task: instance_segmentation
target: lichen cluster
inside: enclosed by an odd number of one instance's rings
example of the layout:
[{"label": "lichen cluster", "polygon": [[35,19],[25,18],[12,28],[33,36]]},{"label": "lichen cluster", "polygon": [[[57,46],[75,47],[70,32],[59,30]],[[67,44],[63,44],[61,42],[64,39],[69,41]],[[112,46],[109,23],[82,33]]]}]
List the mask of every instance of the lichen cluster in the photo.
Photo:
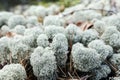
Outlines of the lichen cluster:
[{"label": "lichen cluster", "polygon": [[[120,70],[120,29],[120,10],[118,9],[120,6],[117,6],[115,12],[114,10],[112,14],[112,11],[114,7],[110,2],[111,0],[104,1],[106,0],[81,0],[81,4],[67,8],[62,12],[60,12],[60,6],[56,5],[53,5],[49,7],[37,6],[31,6],[21,13],[23,14],[17,14],[13,12],[0,12],[0,70],[0,80],[34,80],[28,78],[33,76],[39,80],[57,80],[63,78],[67,79],[74,78],[76,79],[84,77],[86,75],[88,75],[90,80],[106,80],[111,77],[113,77],[113,80],[119,80],[120,74],[119,76]],[[28,57],[28,63],[27,62],[21,63]]]}]

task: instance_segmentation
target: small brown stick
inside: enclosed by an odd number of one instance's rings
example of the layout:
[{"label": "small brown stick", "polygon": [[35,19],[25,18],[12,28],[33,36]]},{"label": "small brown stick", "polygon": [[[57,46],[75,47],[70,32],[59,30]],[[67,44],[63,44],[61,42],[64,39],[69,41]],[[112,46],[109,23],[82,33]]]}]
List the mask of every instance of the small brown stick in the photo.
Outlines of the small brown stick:
[{"label": "small brown stick", "polygon": [[68,71],[68,74],[71,78],[73,80],[74,79],[70,73]]},{"label": "small brown stick", "polygon": [[72,68],[73,64],[72,64],[71,53],[70,56],[70,72],[72,72]]},{"label": "small brown stick", "polygon": [[[70,72],[72,72],[72,62],[71,55],[72,53],[70,51],[69,59],[70,57]],[[70,47],[70,48],[72,51],[72,44],[73,46],[72,40],[69,41]],[[75,33],[72,33],[72,38],[74,34]]]},{"label": "small brown stick", "polygon": [[105,59],[106,64],[108,64],[115,72],[118,71],[117,67],[115,67],[115,65],[110,62],[106,60]]},{"label": "small brown stick", "polygon": [[74,70],[76,75],[77,76],[79,80],[81,80],[79,76],[76,71],[77,70]]},{"label": "small brown stick", "polygon": [[63,70],[59,67],[61,66],[58,66],[58,67],[62,73],[63,73],[65,77],[67,77]]},{"label": "small brown stick", "polygon": [[10,58],[10,65],[12,62],[12,54],[11,52],[9,56]]}]

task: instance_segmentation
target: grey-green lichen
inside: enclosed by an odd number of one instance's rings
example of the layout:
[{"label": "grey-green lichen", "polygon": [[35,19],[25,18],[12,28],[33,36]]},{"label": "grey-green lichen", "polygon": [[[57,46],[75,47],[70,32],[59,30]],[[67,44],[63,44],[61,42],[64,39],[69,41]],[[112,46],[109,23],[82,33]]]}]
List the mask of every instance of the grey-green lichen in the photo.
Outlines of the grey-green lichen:
[{"label": "grey-green lichen", "polygon": [[44,27],[45,26],[52,25],[60,26],[64,26],[64,20],[58,16],[55,16],[51,15],[46,17],[45,18],[43,22]]},{"label": "grey-green lichen", "polygon": [[68,48],[68,44],[67,39],[64,34],[60,34],[60,32],[58,35],[57,33],[53,39],[53,42],[51,43],[51,47],[55,53],[57,64],[57,65],[62,66],[63,64],[63,67],[66,63],[67,57]]},{"label": "grey-green lichen", "polygon": [[115,48],[120,48],[120,42],[119,44],[120,38],[120,33],[115,26],[111,26],[107,28],[103,34],[102,33],[101,39],[105,41],[105,43],[110,45]]},{"label": "grey-green lichen", "polygon": [[65,29],[63,27],[52,25],[48,25],[50,26],[45,27],[45,31],[44,31],[46,35],[47,35],[49,39],[53,39],[56,34],[61,33],[65,34]]},{"label": "grey-green lichen", "polygon": [[95,20],[94,26],[93,26],[96,31],[101,35],[105,30],[106,26],[104,21],[98,20],[96,22]]},{"label": "grey-green lichen", "polygon": [[119,53],[117,54],[113,54],[113,55],[110,59],[111,62],[119,68],[120,71],[120,54]]},{"label": "grey-green lichen", "polygon": [[92,41],[99,38],[99,36],[98,32],[94,29],[89,29],[85,31],[84,31],[82,35],[82,41],[81,42],[86,46],[87,45]]},{"label": "grey-green lichen", "polygon": [[101,78],[105,78],[109,75],[107,74],[110,74],[111,70],[109,66],[105,65],[101,65],[100,67],[92,71],[96,74],[94,75],[92,80],[100,80]]},{"label": "grey-green lichen", "polygon": [[16,36],[14,37],[9,39],[8,43],[8,47],[12,55],[11,56],[13,60],[14,63],[19,62],[20,59],[25,58],[26,54],[27,56],[30,49],[30,47],[29,46],[22,43],[22,36]]},{"label": "grey-green lichen", "polygon": [[9,54],[8,44],[9,38],[7,37],[4,37],[0,38],[0,63],[5,61],[5,59],[6,61],[8,57],[7,57]]},{"label": "grey-green lichen", "polygon": [[25,20],[24,16],[20,15],[15,15],[11,17],[10,17],[8,21],[8,25],[10,29],[11,27],[11,29],[18,25],[26,25],[26,18]]},{"label": "grey-green lichen", "polygon": [[8,65],[4,66],[5,67],[1,70],[0,71],[0,80],[25,80],[27,77],[26,72],[24,68],[21,64],[12,64]]},{"label": "grey-green lichen", "polygon": [[72,55],[72,58],[74,66],[74,68],[75,68],[81,71],[86,72],[87,72],[95,68],[100,66],[101,62],[100,54],[98,54],[96,50],[90,48],[86,48],[80,44],[77,43],[73,45],[72,48],[72,53],[71,51]]},{"label": "grey-green lichen", "polygon": [[15,27],[13,31],[18,34],[23,35],[26,28],[24,28],[26,27],[22,25],[19,25],[15,26]]},{"label": "grey-green lichen", "polygon": [[37,39],[37,45],[40,46],[44,47],[44,48],[49,46],[49,43],[48,38],[46,34],[40,34]]},{"label": "grey-green lichen", "polygon": [[31,64],[33,67],[33,71],[35,75],[36,77],[37,75],[37,80],[54,80],[56,78],[56,74],[55,73],[57,68],[56,63],[56,62],[55,58],[54,53],[51,49],[47,48],[48,49],[44,49],[41,47],[37,47],[33,53],[31,55],[30,60]]},{"label": "grey-green lichen", "polygon": [[8,23],[9,18],[13,16],[13,13],[11,12],[2,11],[1,13],[0,11],[0,26],[1,26]]},{"label": "grey-green lichen", "polygon": [[113,52],[113,48],[109,45],[107,45],[103,42],[105,41],[99,40],[95,40],[91,41],[88,45],[88,47],[94,49],[101,55],[101,59],[104,60],[108,57],[112,56]]},{"label": "grey-green lichen", "polygon": [[80,42],[82,38],[82,33],[83,33],[81,29],[79,29],[76,25],[72,24],[69,24],[65,29],[66,36],[68,40],[74,42],[72,43]]}]

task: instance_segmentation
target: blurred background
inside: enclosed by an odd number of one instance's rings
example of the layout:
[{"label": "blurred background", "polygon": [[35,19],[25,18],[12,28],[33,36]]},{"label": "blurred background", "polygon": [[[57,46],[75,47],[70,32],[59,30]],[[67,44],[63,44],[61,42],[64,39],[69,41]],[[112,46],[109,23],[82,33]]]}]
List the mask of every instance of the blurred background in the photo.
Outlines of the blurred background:
[{"label": "blurred background", "polygon": [[48,6],[52,4],[56,4],[60,6],[68,7],[79,3],[81,1],[79,0],[73,0],[75,1],[71,0],[0,0],[0,10],[5,10],[9,11],[13,8],[17,7],[19,4],[19,7],[22,7],[23,9],[27,7],[28,4],[28,6],[31,5],[42,5],[47,7]]}]

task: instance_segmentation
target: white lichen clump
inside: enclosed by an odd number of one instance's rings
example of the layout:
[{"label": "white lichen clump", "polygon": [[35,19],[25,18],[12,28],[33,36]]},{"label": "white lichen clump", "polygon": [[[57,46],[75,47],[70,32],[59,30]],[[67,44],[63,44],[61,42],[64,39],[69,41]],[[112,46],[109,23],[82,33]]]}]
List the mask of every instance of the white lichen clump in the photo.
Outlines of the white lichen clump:
[{"label": "white lichen clump", "polygon": [[37,39],[38,36],[43,33],[43,29],[42,31],[41,27],[32,27],[34,28],[29,28],[25,30],[24,35],[26,36],[33,35],[33,38],[36,39]]},{"label": "white lichen clump", "polygon": [[82,30],[75,25],[73,24],[69,24],[66,28],[65,30],[66,36],[68,40],[74,42],[72,43],[80,42],[82,38],[82,32],[83,34]]},{"label": "white lichen clump", "polygon": [[51,15],[46,17],[45,18],[43,22],[44,27],[45,26],[52,25],[60,26],[64,26],[64,20],[58,16],[55,16]]},{"label": "white lichen clump", "polygon": [[31,64],[33,67],[33,71],[35,76],[37,76],[37,80],[54,80],[56,78],[55,75],[55,70],[57,69],[56,62],[54,54],[54,52],[48,48],[49,49],[44,49],[41,47],[37,47],[33,53],[31,55],[30,60]]},{"label": "white lichen clump", "polygon": [[35,10],[37,6],[33,5],[31,5],[23,14],[26,16],[35,16]]},{"label": "white lichen clump", "polygon": [[14,28],[14,32],[18,34],[23,35],[26,28],[24,28],[26,27],[22,25],[18,25]]},{"label": "white lichen clump", "polygon": [[[80,4],[76,4],[75,6],[65,7],[73,4],[69,1],[65,1],[65,5],[57,6],[59,5],[54,4],[48,7],[46,7],[39,5],[21,5],[11,9],[9,12],[0,11],[0,80],[24,80],[33,78],[37,78],[37,80],[56,80],[60,78],[63,79],[67,79],[70,77],[74,79],[77,78],[95,80],[102,80],[107,79],[120,80],[120,0],[81,0]],[[31,65],[28,68],[27,65]],[[25,67],[23,69],[22,65]],[[38,2],[41,0],[37,0]],[[17,63],[23,64],[21,65]],[[22,0],[23,2],[26,1]]]},{"label": "white lichen clump", "polygon": [[53,43],[52,41],[51,46],[53,50],[55,53],[57,64],[61,66],[63,65],[63,67],[66,63],[67,57],[68,48],[68,44],[67,39],[64,34],[59,34],[55,35],[55,37],[53,39]]},{"label": "white lichen clump", "polygon": [[25,80],[27,77],[26,72],[23,66],[19,64],[12,64],[8,65],[4,66],[5,67],[1,70],[0,71],[0,80]]},{"label": "white lichen clump", "polygon": [[9,28],[13,28],[18,25],[26,25],[26,18],[25,20],[24,16],[20,15],[15,15],[11,17],[10,17],[8,21],[8,24]]},{"label": "white lichen clump", "polygon": [[13,16],[13,13],[9,12],[0,12],[0,26],[4,25],[2,24],[7,24],[8,21],[11,16]]},{"label": "white lichen clump", "polygon": [[[110,0],[104,1],[106,0],[98,0],[100,1],[96,0],[86,0],[88,7],[87,5],[87,9],[99,9],[97,10],[102,9],[107,10],[111,10],[112,7],[111,4]],[[107,12],[105,13],[105,12],[104,10],[104,14],[106,14],[107,14]],[[97,7],[96,8],[96,6],[97,6]]]},{"label": "white lichen clump", "polygon": [[27,18],[27,27],[29,28],[30,27],[37,26],[39,24],[38,19],[36,16],[31,16]]},{"label": "white lichen clump", "polygon": [[115,77],[113,78],[111,79],[113,80],[120,80],[120,77]]},{"label": "white lichen clump", "polygon": [[95,20],[94,26],[93,26],[96,31],[101,35],[105,30],[106,24],[105,26],[105,22],[98,20],[96,22]]},{"label": "white lichen clump", "polygon": [[91,41],[88,45],[88,47],[94,49],[101,55],[101,59],[104,60],[108,57],[112,56],[113,52],[113,48],[111,46],[107,45],[105,45],[105,43],[101,40],[93,40],[95,41]]},{"label": "white lichen clump", "polygon": [[47,14],[47,12],[46,8],[42,6],[37,6],[33,5],[29,7],[24,13],[24,15],[29,16],[35,16],[39,18],[40,16],[40,18],[44,18]]},{"label": "white lichen clump", "polygon": [[100,54],[98,54],[96,50],[90,48],[86,48],[80,44],[77,43],[73,45],[72,50],[72,58],[74,63],[72,64],[74,64],[74,68],[75,68],[81,71],[86,72],[87,72],[95,68],[100,66],[101,62]]},{"label": "white lichen clump", "polygon": [[115,26],[111,26],[107,28],[101,37],[101,39],[105,41],[107,45],[108,44],[111,45],[111,46],[116,48],[120,48],[120,42],[119,44],[120,40],[120,33],[116,28]]},{"label": "white lichen clump", "polygon": [[41,6],[37,6],[39,7],[36,7],[34,11],[35,15],[39,18],[39,17],[43,18],[47,15],[47,11],[45,7]]},{"label": "white lichen clump", "polygon": [[22,37],[22,43],[26,45],[31,47],[35,47],[36,43],[35,45],[35,39],[33,35],[26,35]]},{"label": "white lichen clump", "polygon": [[59,13],[60,11],[59,7],[56,5],[51,5],[51,6],[47,8],[47,15],[53,15]]},{"label": "white lichen clump", "polygon": [[44,47],[44,48],[49,46],[49,43],[48,38],[46,34],[40,34],[37,39],[37,45],[40,46]]},{"label": "white lichen clump", "polygon": [[92,41],[99,38],[99,35],[97,31],[93,29],[89,29],[85,31],[84,31],[82,35],[82,43],[85,45],[87,45]]},{"label": "white lichen clump", "polygon": [[25,57],[28,53],[30,48],[28,48],[30,47],[22,43],[22,36],[16,36],[14,37],[9,39],[8,43],[8,47],[12,55],[10,56],[14,59],[13,60],[14,63],[19,62],[20,59],[25,58]]},{"label": "white lichen clump", "polygon": [[116,26],[117,30],[120,31],[120,17],[115,15],[111,15],[113,16],[106,17],[101,20],[104,21],[107,26]]},{"label": "white lichen clump", "polygon": [[1,28],[1,33],[2,35],[6,35],[10,30],[10,29],[7,25],[3,25]]},{"label": "white lichen clump", "polygon": [[3,37],[1,38],[0,39],[0,63],[5,61],[6,59],[7,61],[7,55],[9,55],[8,43],[9,39],[8,37]]},{"label": "white lichen clump", "polygon": [[114,64],[120,69],[120,54],[119,53],[117,54],[113,54],[113,55],[110,59],[110,61]]},{"label": "white lichen clump", "polygon": [[[73,16],[73,22],[75,23],[87,21],[92,21],[94,19],[101,19],[101,14],[92,10],[87,10],[83,11],[79,11],[74,13]],[[87,15],[87,16],[86,17],[86,15]]]},{"label": "white lichen clump", "polygon": [[46,35],[47,35],[49,39],[53,39],[53,38],[56,34],[61,33],[65,34],[65,29],[64,28],[59,26],[52,25],[50,26],[45,27],[45,31],[44,31]]},{"label": "white lichen clump", "polygon": [[110,75],[111,69],[110,70],[109,66],[105,65],[101,65],[101,66],[93,71],[95,73],[95,77],[94,75],[93,80],[101,80],[99,79],[104,78],[108,76],[109,73]]}]

